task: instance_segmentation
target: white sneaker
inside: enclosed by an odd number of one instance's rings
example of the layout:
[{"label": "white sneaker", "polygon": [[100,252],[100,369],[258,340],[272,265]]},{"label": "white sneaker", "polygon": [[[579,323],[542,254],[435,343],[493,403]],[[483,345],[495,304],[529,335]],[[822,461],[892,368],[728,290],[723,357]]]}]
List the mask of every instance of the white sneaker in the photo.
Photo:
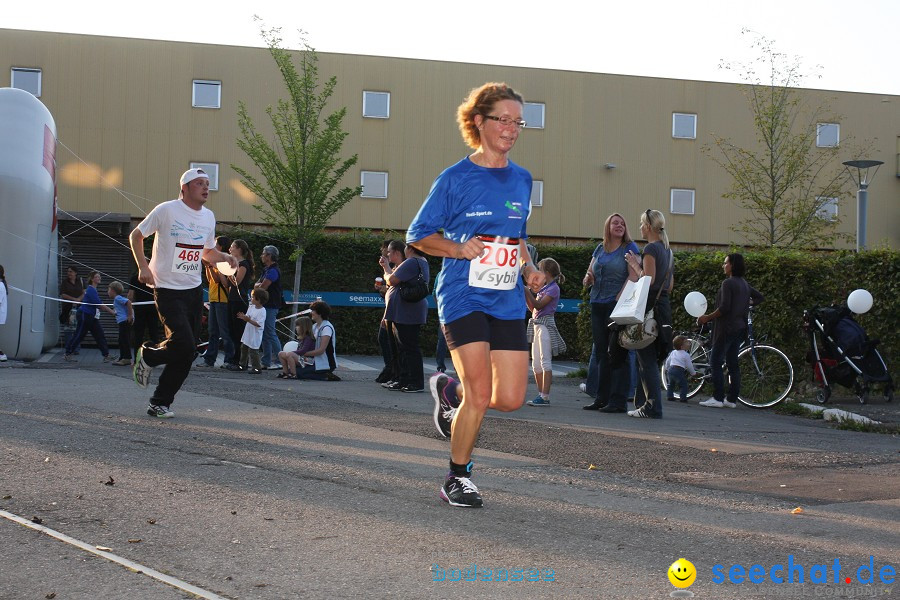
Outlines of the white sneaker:
[{"label": "white sneaker", "polygon": [[0,353],[0,362],[6,362],[8,359],[7,355],[5,353],[1,352]]},{"label": "white sneaker", "polygon": [[723,402],[719,401],[712,397],[711,397],[706,400],[698,403],[700,405],[706,407],[710,407],[721,408],[725,406]]},{"label": "white sneaker", "polygon": [[727,400],[723,400],[723,403],[724,407],[731,408],[736,408],[736,403],[732,402],[731,402],[726,399]]},{"label": "white sneaker", "polygon": [[579,388],[582,393],[586,393],[586,383],[580,383],[579,386]]}]

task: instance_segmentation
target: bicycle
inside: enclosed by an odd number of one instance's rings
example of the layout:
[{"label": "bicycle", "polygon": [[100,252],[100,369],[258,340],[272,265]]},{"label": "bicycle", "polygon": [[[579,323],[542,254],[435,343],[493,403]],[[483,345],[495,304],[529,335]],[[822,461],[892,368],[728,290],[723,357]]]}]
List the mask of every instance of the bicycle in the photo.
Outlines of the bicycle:
[{"label": "bicycle", "polygon": [[[739,402],[751,408],[768,408],[777,404],[786,398],[792,387],[794,378],[793,366],[785,353],[773,346],[762,344],[755,339],[753,331],[753,307],[748,314],[748,337],[741,345],[738,357],[741,376],[741,393],[738,398]],[[712,350],[711,339],[703,333],[705,327],[701,326],[698,332],[684,332],[680,334],[687,339],[689,346],[688,350],[697,373],[688,379],[688,398],[693,398],[712,377],[710,358]],[[668,379],[664,368],[660,368],[663,388],[668,390]],[[674,395],[680,399],[680,392]]]}]

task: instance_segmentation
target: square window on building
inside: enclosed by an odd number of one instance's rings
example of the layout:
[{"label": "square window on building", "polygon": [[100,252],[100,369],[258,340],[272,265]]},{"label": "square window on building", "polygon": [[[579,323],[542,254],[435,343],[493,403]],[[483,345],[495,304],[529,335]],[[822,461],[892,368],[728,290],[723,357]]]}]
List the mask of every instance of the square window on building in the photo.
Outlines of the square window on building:
[{"label": "square window on building", "polygon": [[210,182],[209,189],[211,191],[217,191],[219,188],[218,184],[219,174],[219,164],[215,163],[191,162],[189,168],[193,169],[195,168],[200,169],[207,173]]},{"label": "square window on building", "polygon": [[363,116],[370,118],[380,118],[387,119],[390,115],[390,92],[363,91]]},{"label": "square window on building", "polygon": [[384,172],[362,171],[360,182],[363,188],[361,197],[368,198],[378,198],[383,199],[388,197],[388,173]]},{"label": "square window on building", "polygon": [[816,216],[823,221],[833,222],[837,220],[838,214],[838,198],[828,197],[817,197],[816,199],[818,207],[816,211]]},{"label": "square window on building", "polygon": [[545,126],[545,103],[540,103],[524,102],[522,118],[526,123],[526,128],[543,129]]},{"label": "square window on building", "polygon": [[817,130],[816,143],[817,147],[835,147],[839,146],[840,138],[840,125],[833,123],[817,123]]},{"label": "square window on building", "polygon": [[10,87],[25,90],[37,97],[41,97],[41,69],[12,67],[11,72],[11,82]]},{"label": "square window on building", "polygon": [[670,212],[673,214],[678,214],[693,215],[695,208],[695,190],[689,189],[680,189],[672,188],[670,196]]},{"label": "square window on building", "polygon": [[193,85],[192,106],[202,108],[212,108],[217,109],[221,108],[221,81],[201,80],[193,80]]},{"label": "square window on building", "polygon": [[542,207],[543,203],[543,192],[544,182],[539,180],[534,180],[533,182],[530,200],[531,206],[536,207]]},{"label": "square window on building", "polygon": [[672,128],[672,137],[682,139],[696,139],[697,114],[679,113],[673,113]]}]

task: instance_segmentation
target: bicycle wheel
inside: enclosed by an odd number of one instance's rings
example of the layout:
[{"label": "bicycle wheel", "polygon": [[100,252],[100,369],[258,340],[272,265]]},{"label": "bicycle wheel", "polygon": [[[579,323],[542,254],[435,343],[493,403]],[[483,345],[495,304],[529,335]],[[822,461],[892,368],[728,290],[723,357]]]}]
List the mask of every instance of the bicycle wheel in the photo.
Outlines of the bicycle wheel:
[{"label": "bicycle wheel", "polygon": [[[680,334],[686,338],[688,343],[688,351],[690,355],[697,374],[688,377],[688,398],[692,398],[699,393],[705,382],[709,371],[709,352],[704,345],[705,339],[687,334]],[[661,367],[661,380],[663,389],[668,391],[668,378],[664,367]],[[680,394],[677,390],[674,395],[680,399]]]},{"label": "bicycle wheel", "polygon": [[741,376],[741,393],[738,399],[743,404],[752,408],[768,408],[782,401],[788,394],[792,387],[794,375],[792,364],[785,354],[777,348],[764,345],[758,345],[745,348],[739,353],[738,360]]}]

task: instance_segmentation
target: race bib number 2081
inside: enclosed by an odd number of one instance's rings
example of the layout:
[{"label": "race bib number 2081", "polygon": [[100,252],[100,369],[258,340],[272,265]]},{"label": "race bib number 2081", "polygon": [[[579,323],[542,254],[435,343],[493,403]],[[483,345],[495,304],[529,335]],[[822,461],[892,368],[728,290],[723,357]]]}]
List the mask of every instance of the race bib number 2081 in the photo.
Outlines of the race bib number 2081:
[{"label": "race bib number 2081", "polygon": [[180,243],[176,243],[175,251],[173,257],[172,272],[183,273],[199,273],[201,268],[201,262],[200,260],[203,249],[203,245],[195,245]]}]

